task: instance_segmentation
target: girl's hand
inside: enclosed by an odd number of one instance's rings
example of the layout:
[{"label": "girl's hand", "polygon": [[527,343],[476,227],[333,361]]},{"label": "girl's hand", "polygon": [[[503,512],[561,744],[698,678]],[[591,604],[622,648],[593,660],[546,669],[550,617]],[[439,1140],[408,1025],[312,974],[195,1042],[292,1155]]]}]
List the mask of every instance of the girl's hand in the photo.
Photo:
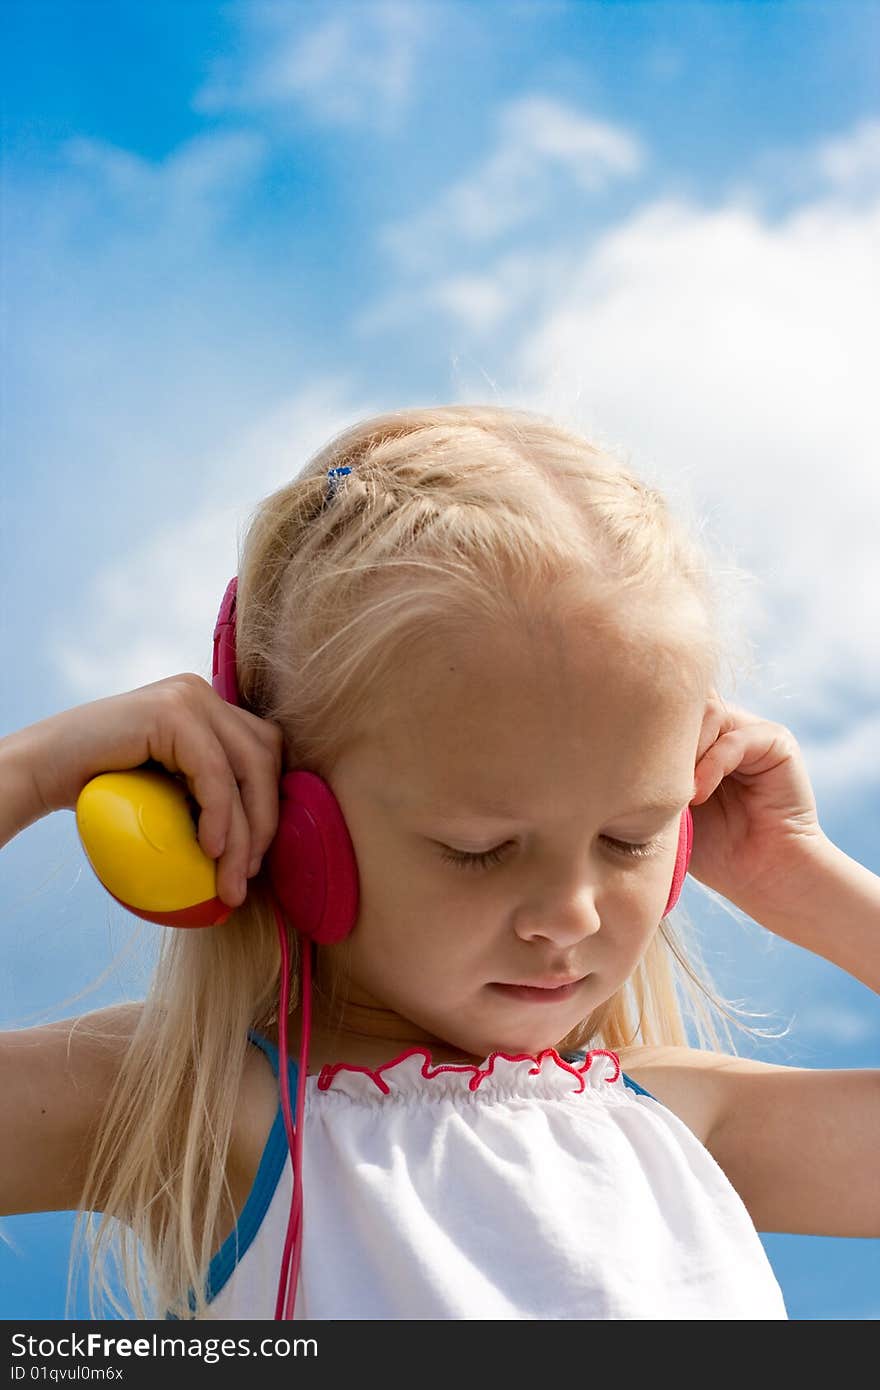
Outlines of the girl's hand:
[{"label": "girl's hand", "polygon": [[829,843],[819,824],[814,794],[797,740],[788,728],[725,703],[713,689],[707,704],[698,747],[694,779],[695,795],[691,803],[694,837],[689,873],[756,919],[763,908],[785,913],[792,910],[803,892],[804,872],[819,848]]},{"label": "girl's hand", "polygon": [[279,725],[225,701],[205,679],[193,673],[185,673],[62,712],[21,731],[22,748],[27,747],[29,766],[45,812],[75,808],[84,785],[101,773],[134,769],[152,760],[182,778],[199,808],[198,839],[204,851],[217,862],[217,892],[229,906],[239,906],[246,896],[247,878],[254,875],[275,834],[279,815],[279,785],[282,771],[283,735]]}]

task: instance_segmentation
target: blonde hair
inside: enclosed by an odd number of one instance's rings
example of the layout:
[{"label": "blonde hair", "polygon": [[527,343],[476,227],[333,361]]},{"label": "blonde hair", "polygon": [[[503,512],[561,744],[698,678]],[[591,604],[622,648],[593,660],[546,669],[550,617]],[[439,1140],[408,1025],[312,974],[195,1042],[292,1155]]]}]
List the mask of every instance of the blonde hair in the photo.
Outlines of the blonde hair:
[{"label": "blonde hair", "polygon": [[[722,605],[707,555],[660,494],[609,454],[544,416],[493,406],[451,405],[399,411],[360,422],[331,441],[293,479],[264,500],[251,517],[239,559],[237,663],[241,698],[252,711],[282,724],[287,765],[328,776],[348,741],[358,735],[416,642],[465,628],[477,621],[557,624],[587,613],[594,629],[633,644],[647,661],[671,662],[678,678],[705,692],[736,674],[722,631]],[[152,984],[97,1135],[76,1229],[90,1237],[89,1307],[95,1317],[95,1291],[125,1317],[108,1272],[113,1252],[135,1317],[198,1316],[204,1311],[206,1279],[222,1222],[235,1223],[225,1167],[250,1026],[264,1031],[276,1024],[281,962],[276,924],[265,886],[255,879],[245,903],[215,932],[164,932]],[[631,979],[559,1046],[687,1045],[686,1017],[691,1019],[700,1046],[719,1047],[716,1019],[735,1053],[727,1021],[743,1026],[715,992],[694,941],[685,944],[667,917]],[[330,501],[324,496],[330,467],[350,467]],[[298,1002],[299,957],[291,965],[291,1008]]]}]

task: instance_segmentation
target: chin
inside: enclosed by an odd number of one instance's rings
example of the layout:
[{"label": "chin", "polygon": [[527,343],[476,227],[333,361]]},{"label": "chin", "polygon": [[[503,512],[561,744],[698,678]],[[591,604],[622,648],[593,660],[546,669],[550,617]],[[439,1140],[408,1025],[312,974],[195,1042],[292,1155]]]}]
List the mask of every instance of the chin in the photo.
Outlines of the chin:
[{"label": "chin", "polygon": [[[445,1029],[437,1019],[427,1026],[438,1041],[455,1048],[482,1062],[494,1052],[522,1055],[536,1056],[549,1049],[561,1050],[559,1045],[586,1022],[585,1014],[581,1013],[575,1018],[548,1019],[510,1018],[496,1020],[496,1026],[487,1020],[474,1019],[472,1027],[463,1026],[460,1018]],[[526,1013],[533,1011],[527,1007]]]},{"label": "chin", "polygon": [[574,1018],[565,1016],[565,1011],[550,1008],[547,1019],[527,1016],[542,1011],[526,1006],[526,1018],[520,1017],[497,1020],[497,1026],[487,1038],[489,1045],[482,1055],[494,1050],[535,1056],[551,1048],[558,1052],[564,1043],[564,1050],[573,1050],[580,1045],[571,1041],[571,1037],[584,1030],[594,1010],[580,1010]]},{"label": "chin", "polygon": [[565,1033],[530,1030],[511,1032],[504,1031],[493,1035],[487,1046],[480,1050],[483,1058],[494,1052],[502,1052],[514,1055],[522,1054],[535,1056],[550,1049],[560,1050],[560,1045],[567,1036],[575,1030],[576,1025],[572,1025]]}]

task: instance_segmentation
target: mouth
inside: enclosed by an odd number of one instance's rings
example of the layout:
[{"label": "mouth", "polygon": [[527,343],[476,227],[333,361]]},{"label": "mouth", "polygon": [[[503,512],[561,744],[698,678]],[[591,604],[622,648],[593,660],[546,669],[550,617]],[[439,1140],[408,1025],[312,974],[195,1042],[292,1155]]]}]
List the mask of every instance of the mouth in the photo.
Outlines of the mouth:
[{"label": "mouth", "polygon": [[585,976],[560,983],[549,981],[525,984],[513,984],[493,982],[489,988],[507,998],[538,1003],[559,1003],[571,998],[587,977]]}]

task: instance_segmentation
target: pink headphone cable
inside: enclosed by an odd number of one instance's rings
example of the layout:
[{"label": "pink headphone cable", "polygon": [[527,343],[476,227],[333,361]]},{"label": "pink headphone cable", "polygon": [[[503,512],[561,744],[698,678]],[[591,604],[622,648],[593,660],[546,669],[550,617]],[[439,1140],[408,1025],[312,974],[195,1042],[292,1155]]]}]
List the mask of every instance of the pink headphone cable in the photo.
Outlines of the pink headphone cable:
[{"label": "pink headphone cable", "polygon": [[287,1040],[287,1019],[289,1007],[289,951],[285,924],[273,896],[273,906],[279,931],[281,951],[281,976],[279,1010],[279,1075],[282,1107],[292,1167],[292,1189],[290,1213],[283,1254],[274,1316],[276,1320],[292,1318],[300,1267],[302,1238],[302,1144],[304,1109],[311,1021],[312,963],[312,942],[303,937],[303,975],[301,992],[302,1012],[302,1032],[297,1091],[296,1125],[294,1130],[290,1105]]}]

